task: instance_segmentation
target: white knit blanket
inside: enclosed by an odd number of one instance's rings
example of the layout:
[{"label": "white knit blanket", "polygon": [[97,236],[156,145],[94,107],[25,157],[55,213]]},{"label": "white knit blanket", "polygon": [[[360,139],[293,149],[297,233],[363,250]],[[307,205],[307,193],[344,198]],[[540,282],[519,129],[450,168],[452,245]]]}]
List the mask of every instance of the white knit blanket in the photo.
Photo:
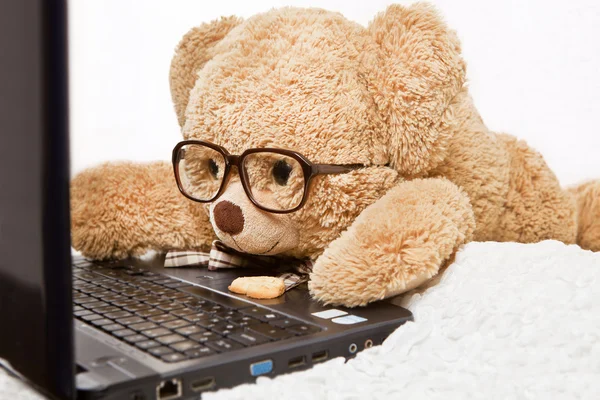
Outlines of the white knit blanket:
[{"label": "white knit blanket", "polygon": [[[355,359],[346,363],[340,358],[319,365],[311,370],[271,378],[259,378],[257,383],[204,395],[205,400],[241,399],[245,400],[284,399],[450,399],[459,398],[503,399],[507,398],[530,399],[599,399],[600,392],[600,253],[592,253],[554,241],[526,245],[511,243],[470,243],[460,253],[435,286],[405,296],[403,305],[414,313],[415,321],[402,326],[380,346],[360,353]],[[22,391],[17,382],[0,373],[0,391],[6,399],[33,399],[39,397]]]}]

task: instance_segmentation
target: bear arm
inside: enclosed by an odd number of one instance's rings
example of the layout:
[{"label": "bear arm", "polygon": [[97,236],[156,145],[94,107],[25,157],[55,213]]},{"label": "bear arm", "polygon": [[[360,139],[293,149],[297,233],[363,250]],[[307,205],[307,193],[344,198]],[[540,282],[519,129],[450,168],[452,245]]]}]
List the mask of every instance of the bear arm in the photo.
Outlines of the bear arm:
[{"label": "bear arm", "polygon": [[94,259],[117,259],[141,255],[149,250],[164,251],[171,249],[206,249],[215,237],[206,212],[201,204],[189,200],[179,193],[174,179],[171,165],[165,162],[157,162],[145,164],[125,163],[108,163],[84,171],[76,176],[71,183],[71,224],[72,246],[85,256]]},{"label": "bear arm", "polygon": [[475,218],[468,196],[454,184],[444,178],[431,178],[402,182],[390,190],[379,200],[365,209],[347,231],[329,245],[315,263],[309,284],[309,288],[314,298],[328,304],[352,307],[359,306],[405,292],[416,287],[437,274],[441,267],[456,251],[458,247],[471,239],[475,228]]}]

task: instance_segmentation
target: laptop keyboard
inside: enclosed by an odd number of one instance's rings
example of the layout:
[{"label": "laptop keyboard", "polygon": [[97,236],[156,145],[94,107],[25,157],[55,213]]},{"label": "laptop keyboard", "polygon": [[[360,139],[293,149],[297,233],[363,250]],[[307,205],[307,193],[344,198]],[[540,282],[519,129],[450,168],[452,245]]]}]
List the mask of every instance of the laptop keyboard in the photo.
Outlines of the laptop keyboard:
[{"label": "laptop keyboard", "polygon": [[73,268],[73,297],[75,318],[95,326],[155,357],[169,363],[198,358],[266,343],[319,332],[320,328],[258,306],[253,305],[142,269],[130,266],[113,268],[75,264]]}]

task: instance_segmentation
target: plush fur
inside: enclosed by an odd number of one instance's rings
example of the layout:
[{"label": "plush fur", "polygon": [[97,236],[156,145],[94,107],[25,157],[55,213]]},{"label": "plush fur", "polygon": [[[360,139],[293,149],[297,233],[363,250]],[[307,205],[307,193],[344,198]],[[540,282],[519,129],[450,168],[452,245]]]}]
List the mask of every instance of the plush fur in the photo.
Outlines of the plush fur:
[{"label": "plush fur", "polygon": [[[190,201],[178,193],[169,163],[107,164],[81,173],[72,181],[72,224],[73,246],[87,256],[102,259],[138,255],[147,250],[206,248],[216,236],[232,248],[256,254],[282,254],[316,259],[309,287],[313,296],[326,303],[357,306],[407,291],[436,275],[461,245],[471,240],[535,242],[549,238],[579,244],[586,249],[600,250],[600,183],[594,182],[564,191],[539,154],[511,136],[489,132],[475,108],[465,85],[465,67],[458,39],[430,5],[416,4],[409,7],[394,5],[378,15],[367,28],[346,20],[342,15],[318,9],[281,8],[243,20],[232,16],[201,25],[184,36],[173,57],[170,78],[173,99],[183,137],[215,142],[237,155],[252,147],[275,147],[296,150],[315,163],[362,164],[366,167],[346,174],[319,176],[311,185],[307,204],[292,214],[270,214],[255,208],[244,193],[236,170],[222,197],[208,206]],[[219,208],[216,220],[214,210],[223,200],[232,203]],[[263,192],[263,201],[276,201]]]}]

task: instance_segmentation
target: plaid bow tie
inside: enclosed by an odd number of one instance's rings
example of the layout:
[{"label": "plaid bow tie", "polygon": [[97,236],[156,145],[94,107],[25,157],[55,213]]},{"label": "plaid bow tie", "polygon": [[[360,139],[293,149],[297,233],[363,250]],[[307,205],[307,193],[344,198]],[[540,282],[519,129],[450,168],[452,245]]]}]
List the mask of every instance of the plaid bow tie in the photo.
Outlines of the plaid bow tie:
[{"label": "plaid bow tie", "polygon": [[259,256],[239,252],[226,246],[221,242],[217,240],[212,243],[212,247],[209,253],[194,251],[169,251],[166,255],[164,267],[172,267],[195,266],[206,267],[210,270],[216,270],[226,268],[253,267],[270,269],[275,275],[284,280],[285,286],[287,291],[309,280],[309,274],[312,272],[313,262],[307,258],[303,260],[287,257]]}]

